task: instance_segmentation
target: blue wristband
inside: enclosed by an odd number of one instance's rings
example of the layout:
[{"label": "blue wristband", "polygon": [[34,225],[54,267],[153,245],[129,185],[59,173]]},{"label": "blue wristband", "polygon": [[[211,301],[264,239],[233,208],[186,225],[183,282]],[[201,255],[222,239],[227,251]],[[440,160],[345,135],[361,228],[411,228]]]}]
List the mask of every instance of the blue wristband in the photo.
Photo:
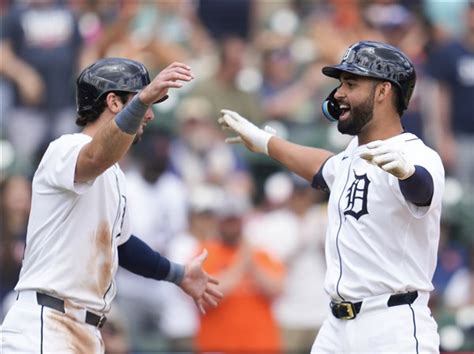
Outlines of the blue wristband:
[{"label": "blue wristband", "polygon": [[117,115],[115,119],[117,126],[124,132],[132,135],[136,133],[142,122],[145,114],[148,108],[148,105],[144,104],[139,98],[137,93],[132,99]]},{"label": "blue wristband", "polygon": [[185,271],[185,267],[183,265],[175,263],[170,261],[170,267],[168,275],[163,279],[166,281],[172,282],[178,285],[180,284],[184,276]]}]

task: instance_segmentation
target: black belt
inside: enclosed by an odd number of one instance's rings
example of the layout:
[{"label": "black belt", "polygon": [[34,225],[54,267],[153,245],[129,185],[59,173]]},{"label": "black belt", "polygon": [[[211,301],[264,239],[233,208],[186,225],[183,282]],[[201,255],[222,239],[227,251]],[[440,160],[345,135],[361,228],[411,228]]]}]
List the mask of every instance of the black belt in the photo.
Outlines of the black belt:
[{"label": "black belt", "polygon": [[[353,303],[348,301],[339,302],[335,302],[331,301],[330,305],[332,313],[336,318],[346,320],[354,319],[360,311],[363,301]],[[402,305],[407,304],[412,304],[418,296],[418,291],[414,291],[401,294],[395,294],[390,296],[387,302],[387,306],[390,307]]]},{"label": "black belt", "polygon": [[[37,292],[36,295],[38,304],[56,310],[60,312],[65,313],[64,300],[42,293]],[[106,317],[104,315],[100,316],[86,310],[86,314],[85,321],[86,323],[96,327],[101,328],[106,321]]]}]

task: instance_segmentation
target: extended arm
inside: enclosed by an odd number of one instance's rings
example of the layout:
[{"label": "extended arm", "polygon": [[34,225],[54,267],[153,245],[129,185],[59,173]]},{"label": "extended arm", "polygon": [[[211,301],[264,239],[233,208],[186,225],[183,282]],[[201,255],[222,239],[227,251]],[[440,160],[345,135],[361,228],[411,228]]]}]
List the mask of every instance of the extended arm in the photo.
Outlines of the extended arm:
[{"label": "extended arm", "polygon": [[175,283],[179,285],[183,279],[184,273],[184,266],[176,263],[170,262],[167,258],[162,256],[153,250],[146,244],[138,238],[132,235],[128,241],[118,247],[119,265],[133,273],[141,276],[158,280],[166,280]]},{"label": "extended arm", "polygon": [[[121,159],[128,150],[134,139],[136,130],[133,134],[123,131],[116,120],[135,121],[141,122],[145,113],[148,108],[139,98],[139,96],[135,96],[130,103],[122,110],[118,113],[116,117],[98,129],[94,135],[92,141],[84,146],[80,151],[76,165],[75,176],[75,182],[84,182],[93,179],[104,172],[107,169]],[[108,98],[110,101],[119,99],[117,96],[111,94]]]},{"label": "extended arm", "polygon": [[222,298],[222,293],[218,290],[212,287],[211,284],[217,285],[218,281],[214,278],[210,276],[202,269],[202,265],[207,256],[207,251],[205,250],[197,257],[184,266],[170,261],[153,250],[146,244],[138,238],[132,235],[128,241],[118,247],[119,261],[120,266],[136,274],[153,279],[170,281],[181,287],[183,291],[193,298],[201,312],[205,314],[205,306],[216,306],[218,301]]},{"label": "extended arm", "polygon": [[230,129],[239,135],[236,137],[227,138],[225,142],[232,143],[242,143],[250,150],[254,152],[264,153],[283,164],[290,170],[301,176],[310,182],[314,175],[320,168],[326,159],[333,155],[331,152],[321,149],[303,146],[289,142],[283,139],[274,136],[269,132],[259,128],[235,112],[227,110],[222,110],[222,117],[218,119],[223,129]]},{"label": "extended arm", "polygon": [[280,162],[290,170],[311,182],[314,176],[319,170],[324,162],[333,154],[326,150],[299,145],[277,137],[272,137],[269,142],[269,156]]}]

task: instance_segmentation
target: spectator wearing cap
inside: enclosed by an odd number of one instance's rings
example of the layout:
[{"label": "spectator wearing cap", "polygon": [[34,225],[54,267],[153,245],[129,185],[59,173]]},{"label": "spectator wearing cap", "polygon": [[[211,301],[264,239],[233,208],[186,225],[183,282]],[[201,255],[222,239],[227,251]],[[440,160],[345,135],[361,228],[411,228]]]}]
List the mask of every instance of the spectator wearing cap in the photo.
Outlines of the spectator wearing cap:
[{"label": "spectator wearing cap", "polygon": [[243,223],[246,211],[245,205],[231,195],[227,195],[224,200],[224,204],[219,211],[219,233],[217,238],[206,241],[203,245],[209,252],[209,256],[206,262],[206,271],[218,278],[220,282],[220,290],[224,293],[224,297],[218,308],[209,310],[206,315],[201,317],[201,321],[196,340],[196,349],[203,352],[214,351],[259,353],[257,352],[278,353],[282,349],[277,323],[273,316],[271,308],[273,302],[280,293],[283,285],[284,273],[283,265],[263,251],[250,248],[243,235]]}]

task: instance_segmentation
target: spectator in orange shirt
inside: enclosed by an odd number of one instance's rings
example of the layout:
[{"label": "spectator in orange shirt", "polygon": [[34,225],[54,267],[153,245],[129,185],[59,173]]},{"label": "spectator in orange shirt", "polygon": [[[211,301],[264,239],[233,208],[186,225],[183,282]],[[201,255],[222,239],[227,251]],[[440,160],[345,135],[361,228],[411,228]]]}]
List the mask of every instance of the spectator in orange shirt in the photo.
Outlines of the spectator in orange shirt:
[{"label": "spectator in orange shirt", "polygon": [[224,297],[217,309],[209,309],[207,314],[201,317],[200,327],[196,339],[196,348],[202,352],[216,351],[223,352],[240,352],[255,353],[259,352],[276,353],[281,351],[281,347],[278,326],[272,314],[271,307],[273,299],[282,291],[284,270],[282,264],[278,262],[262,251],[252,250],[245,241],[242,231],[244,208],[227,197],[226,205],[220,210],[219,221],[219,234],[217,238],[206,241],[203,245],[210,252],[205,267],[206,271],[218,278],[220,283],[220,290],[224,293]]}]

